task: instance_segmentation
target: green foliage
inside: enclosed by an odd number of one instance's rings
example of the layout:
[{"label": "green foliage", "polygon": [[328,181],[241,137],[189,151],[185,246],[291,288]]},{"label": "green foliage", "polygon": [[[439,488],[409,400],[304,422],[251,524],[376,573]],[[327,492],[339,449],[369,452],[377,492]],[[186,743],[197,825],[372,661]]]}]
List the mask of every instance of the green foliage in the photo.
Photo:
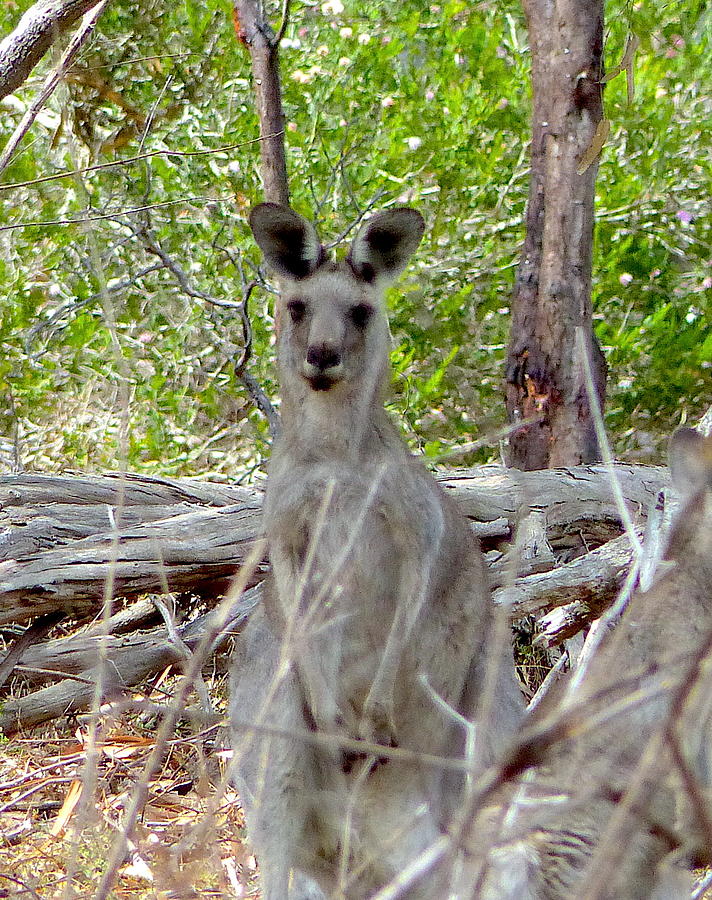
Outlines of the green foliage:
[{"label": "green foliage", "polygon": [[[18,432],[25,464],[42,470],[126,468],[167,473],[235,476],[259,466],[267,448],[267,427],[233,371],[244,341],[238,311],[203,300],[239,301],[260,260],[246,227],[246,212],[260,197],[258,132],[248,54],[235,36],[229,3],[215,1],[174,3],[110,4],[69,80],[48,103],[0,182],[0,340],[1,454],[6,455]],[[325,0],[317,5],[295,3],[281,52],[288,160],[294,207],[317,220],[326,240],[344,232],[369,206],[401,201],[419,206],[428,220],[428,234],[413,266],[392,294],[394,410],[414,443],[436,458],[450,447],[492,434],[503,424],[502,369],[508,335],[508,306],[523,232],[530,106],[527,39],[520,6],[512,0],[491,4]],[[611,367],[607,419],[619,452],[640,458],[658,457],[664,436],[683,416],[694,417],[708,402],[712,347],[710,293],[709,15],[701,0],[677,7],[656,0],[646,5],[608,4],[607,69],[618,64],[631,31],[642,39],[635,58],[636,96],[629,106],[623,73],[607,83],[605,101],[612,127],[600,169],[594,283],[597,329]],[[270,293],[263,289],[252,294],[254,353],[249,369],[273,398]],[[0,143],[6,142],[52,59],[1,107]],[[0,33],[10,31],[29,2],[0,7]],[[159,267],[154,242],[185,272],[189,293],[175,272]],[[126,163],[41,183],[39,177],[120,161]],[[118,213],[155,205],[149,212]]]}]

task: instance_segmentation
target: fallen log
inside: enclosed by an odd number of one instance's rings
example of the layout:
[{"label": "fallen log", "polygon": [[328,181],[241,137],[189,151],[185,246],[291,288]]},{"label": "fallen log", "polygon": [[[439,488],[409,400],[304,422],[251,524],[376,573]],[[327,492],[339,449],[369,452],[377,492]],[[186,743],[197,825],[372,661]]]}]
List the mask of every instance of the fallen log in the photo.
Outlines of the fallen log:
[{"label": "fallen log", "polygon": [[[79,618],[99,611],[108,581],[114,596],[132,598],[151,591],[218,593],[239,567],[259,534],[261,497],[257,491],[216,484],[127,476],[72,477],[19,475],[0,477],[0,545],[5,561],[0,564],[0,625],[25,623],[33,617],[59,609]],[[511,536],[518,524],[532,509],[544,512],[547,539],[554,551],[578,550],[590,542],[595,546],[620,532],[620,520],[606,470],[599,466],[523,473],[494,465],[448,474],[440,480],[487,544],[488,534],[494,545]],[[616,470],[630,514],[639,523],[668,477],[665,470],[653,467],[617,465]],[[26,553],[17,534],[33,525],[33,549]],[[132,516],[137,523],[122,527],[124,516]],[[69,533],[85,534],[80,540],[68,540]],[[255,573],[254,582],[264,576],[264,566]]]},{"label": "fallen log", "polygon": [[[120,530],[115,535],[105,534],[82,539],[14,561],[7,560],[0,565],[0,625],[27,622],[30,618],[60,609],[78,619],[100,612],[108,580],[114,596],[132,598],[148,592],[191,592],[215,595],[221,592],[244,560],[259,535],[260,506],[254,502],[214,509],[207,508]],[[260,581],[266,569],[257,569],[251,583]]]},{"label": "fallen log", "polygon": [[[629,536],[625,533],[581,557],[544,573],[535,573],[515,580],[514,584],[501,587],[494,591],[495,602],[508,606],[512,620],[528,615],[534,615],[573,603],[587,606],[591,616],[588,621],[597,617],[607,608],[623,581],[632,560],[633,552]],[[639,529],[638,538],[643,533]]]}]

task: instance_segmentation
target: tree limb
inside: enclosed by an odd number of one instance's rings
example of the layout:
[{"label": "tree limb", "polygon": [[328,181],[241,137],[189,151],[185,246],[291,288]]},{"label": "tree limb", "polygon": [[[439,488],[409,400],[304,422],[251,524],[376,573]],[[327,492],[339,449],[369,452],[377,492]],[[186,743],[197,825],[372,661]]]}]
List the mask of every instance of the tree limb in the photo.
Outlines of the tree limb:
[{"label": "tree limb", "polygon": [[76,21],[97,4],[97,0],[40,0],[24,13],[15,29],[0,42],[0,99],[13,92],[24,83],[37,63],[57,38],[72,27]]},{"label": "tree limb", "polygon": [[[235,27],[238,37],[248,49],[251,57],[256,105],[260,123],[261,171],[262,172],[265,200],[289,206],[289,193],[284,140],[284,116],[281,95],[278,52],[278,40],[263,15],[261,5],[253,0],[234,0]],[[283,10],[283,28],[286,24],[289,7],[286,3]]]}]

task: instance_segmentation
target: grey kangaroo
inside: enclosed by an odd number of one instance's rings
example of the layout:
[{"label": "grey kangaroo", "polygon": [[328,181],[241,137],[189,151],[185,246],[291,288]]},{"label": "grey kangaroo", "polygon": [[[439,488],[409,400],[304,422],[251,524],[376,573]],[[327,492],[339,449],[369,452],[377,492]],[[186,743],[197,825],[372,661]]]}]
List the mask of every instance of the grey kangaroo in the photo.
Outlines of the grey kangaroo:
[{"label": "grey kangaroo", "polygon": [[[704,438],[692,429],[680,429],[671,438],[670,465],[681,502],[670,531],[658,576],[648,590],[635,592],[616,629],[602,645],[582,683],[560,707],[570,713],[564,739],[521,787],[510,833],[491,856],[487,888],[476,896],[492,900],[682,900],[690,897],[690,878],[668,862],[679,858],[709,866],[712,856],[712,701],[710,663],[712,656],[712,436]],[[556,707],[548,712],[556,722]]]},{"label": "grey kangaroo", "polygon": [[344,261],[328,260],[313,226],[290,209],[266,202],[253,209],[249,223],[266,261],[282,282],[276,317],[282,427],[270,461],[264,513],[272,569],[262,604],[240,639],[232,679],[231,715],[240,789],[261,871],[264,900],[327,897],[364,900],[397,879],[403,880],[396,896],[416,900],[444,900],[450,882],[444,853],[435,864],[424,852],[445,833],[465,782],[455,771],[465,752],[465,731],[457,714],[476,711],[486,692],[492,714],[477,734],[470,759],[487,766],[518,723],[523,708],[509,645],[494,663],[487,654],[494,611],[480,549],[461,513],[403,442],[382,406],[390,378],[389,339],[384,290],[404,269],[424,234],[423,218],[413,209],[397,208],[376,214],[360,229]]}]

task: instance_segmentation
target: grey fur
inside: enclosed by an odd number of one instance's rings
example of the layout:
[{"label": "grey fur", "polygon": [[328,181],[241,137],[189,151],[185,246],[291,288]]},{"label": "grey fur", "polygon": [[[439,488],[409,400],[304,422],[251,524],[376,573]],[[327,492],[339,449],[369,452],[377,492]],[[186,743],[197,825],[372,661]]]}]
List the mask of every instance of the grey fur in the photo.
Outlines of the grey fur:
[{"label": "grey fur", "polygon": [[[444,776],[438,764],[388,757],[391,750],[461,759],[465,736],[446,706],[470,715],[481,700],[488,643],[494,615],[483,558],[463,515],[404,444],[382,406],[389,379],[389,335],[382,289],[402,271],[423,234],[423,220],[413,209],[395,209],[373,216],[356,237],[346,262],[327,262],[313,227],[291,211],[265,203],[252,212],[251,226],[268,263],[282,277],[277,354],[282,395],[282,431],[271,458],[264,513],[272,570],[262,609],[254,616],[240,642],[232,683],[231,717],[239,766],[238,782],[262,872],[264,900],[285,900],[292,871],[291,900],[317,896],[316,882],[327,896],[364,900],[402,873],[444,830],[463,790],[463,777]],[[494,680],[492,725],[478,741],[476,760],[489,764],[518,722],[523,709],[508,645]],[[398,895],[409,900],[444,900],[449,890],[449,867],[442,860]],[[358,739],[385,748],[358,753]]]},{"label": "grey fur", "polygon": [[[690,896],[690,874],[675,863],[686,860],[710,861],[712,841],[673,760],[669,740],[661,731],[670,720],[708,822],[712,820],[712,750],[712,703],[709,690],[709,652],[706,669],[696,672],[693,664],[712,634],[712,437],[704,438],[690,429],[680,429],[671,440],[671,470],[682,501],[670,531],[660,573],[648,591],[636,590],[618,626],[603,644],[580,687],[563,704],[568,712],[575,711],[582,726],[593,716],[604,714],[594,728],[573,733],[547,756],[546,765],[530,773],[521,785],[518,812],[510,818],[509,835],[496,835],[501,847],[489,857],[489,874],[482,900],[529,897],[533,900],[651,900],[682,900]],[[502,872],[523,871],[522,881],[509,893]],[[606,719],[606,711],[636,695],[638,699],[617,716]],[[692,688],[679,710],[672,704],[679,686]],[[636,782],[640,785],[626,817],[620,812]],[[540,715],[556,717],[557,701],[553,701]],[[482,839],[475,833],[472,844],[476,848]]]}]

